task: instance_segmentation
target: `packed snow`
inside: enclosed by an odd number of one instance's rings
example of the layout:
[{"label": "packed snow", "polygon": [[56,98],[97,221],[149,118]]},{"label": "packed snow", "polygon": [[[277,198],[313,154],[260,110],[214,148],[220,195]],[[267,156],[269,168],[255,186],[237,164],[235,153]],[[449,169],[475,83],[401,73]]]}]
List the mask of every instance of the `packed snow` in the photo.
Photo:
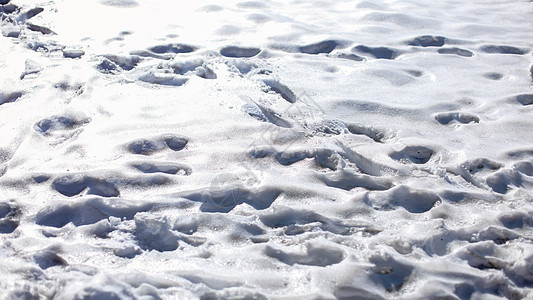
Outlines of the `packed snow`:
[{"label": "packed snow", "polygon": [[36,0],[0,0],[0,295],[5,299],[516,299],[533,298],[533,2],[524,0],[454,1],[394,0],[290,1]]}]

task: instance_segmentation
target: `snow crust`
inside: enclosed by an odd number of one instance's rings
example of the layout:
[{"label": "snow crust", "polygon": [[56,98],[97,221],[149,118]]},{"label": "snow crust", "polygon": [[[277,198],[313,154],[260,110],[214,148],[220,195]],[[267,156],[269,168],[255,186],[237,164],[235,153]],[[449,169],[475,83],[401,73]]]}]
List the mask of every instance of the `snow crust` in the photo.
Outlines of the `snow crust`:
[{"label": "snow crust", "polygon": [[517,299],[533,297],[533,56],[533,2],[523,0],[454,1],[358,0],[332,1],[256,1],[26,0],[0,1],[0,294],[6,299]]}]

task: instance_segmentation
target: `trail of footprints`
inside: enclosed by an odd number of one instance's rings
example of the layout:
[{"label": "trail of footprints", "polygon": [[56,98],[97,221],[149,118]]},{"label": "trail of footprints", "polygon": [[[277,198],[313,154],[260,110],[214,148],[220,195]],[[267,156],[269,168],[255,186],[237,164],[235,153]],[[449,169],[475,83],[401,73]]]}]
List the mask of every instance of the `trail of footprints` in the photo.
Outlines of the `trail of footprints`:
[{"label": "trail of footprints", "polygon": [[[77,173],[56,176],[36,175],[33,179],[37,184],[46,183],[59,193],[67,197],[89,194],[75,204],[59,201],[56,206],[43,208],[37,215],[35,221],[40,226],[59,228],[71,223],[75,226],[85,226],[88,233],[104,238],[111,232],[119,229],[108,221],[109,216],[136,224],[133,235],[141,249],[129,248],[115,249],[115,255],[126,258],[133,258],[144,250],[175,251],[182,242],[194,246],[204,245],[205,239],[194,235],[215,222],[222,234],[264,245],[263,253],[283,264],[324,267],[345,261],[346,253],[341,248],[307,243],[302,253],[266,243],[265,230],[280,230],[284,235],[297,237],[319,229],[342,237],[360,233],[364,236],[374,236],[383,230],[379,226],[354,219],[335,219],[315,212],[276,205],[275,201],[283,191],[273,187],[254,189],[232,186],[210,191],[206,198],[205,191],[183,192],[179,197],[200,203],[200,212],[229,212],[239,205],[246,203],[259,211],[259,220],[254,224],[239,223],[223,214],[199,214],[186,219],[174,219],[158,215],[161,208],[151,203],[134,204],[120,199],[120,186],[150,186],[169,183],[167,177],[132,178],[119,174],[104,178],[90,174]],[[395,183],[381,171],[386,168],[345,146],[342,151],[323,148],[282,151],[269,147],[252,149],[249,154],[252,159],[270,159],[287,168],[304,160],[313,160],[317,169],[315,177],[329,187],[350,191],[356,188],[369,190],[360,200],[373,209],[387,211],[401,208],[415,215],[432,210],[437,202],[456,202],[471,197],[468,192],[419,190]],[[100,72],[111,75],[135,73],[140,81],[152,84],[175,86],[185,85],[192,75],[208,80],[218,78],[208,61],[197,58],[176,59],[181,55],[197,51],[199,47],[177,43],[168,43],[130,52],[130,56],[100,55],[95,68]],[[445,255],[450,235],[462,236],[464,241],[472,243],[456,254],[473,268],[513,270],[513,264],[491,258],[498,255],[497,247],[521,236],[515,230],[533,226],[532,216],[526,212],[501,213],[494,223],[502,225],[481,229],[450,229],[427,240],[412,241],[409,245],[399,243],[391,245],[398,253],[409,254],[415,245],[430,255]],[[511,167],[485,158],[469,160],[446,170],[478,188],[505,195],[512,187],[533,186],[533,149],[524,149],[507,153],[515,162]],[[130,163],[130,168],[146,175],[190,175],[193,168],[181,163],[151,160],[161,153],[186,149],[189,139],[178,135],[166,134],[132,141],[121,148],[138,158]],[[273,49],[312,55],[321,55],[360,62],[369,59],[395,59],[408,51],[389,47],[357,45],[346,51],[352,42],[326,40],[306,45],[272,45]],[[299,100],[290,87],[269,76],[268,72],[254,65],[253,58],[259,56],[262,49],[252,47],[226,46],[219,50],[227,65],[244,75],[258,72],[265,93],[275,95],[290,104],[298,104]],[[369,258],[369,279],[391,293],[400,290],[415,269],[413,264],[396,256],[377,254]],[[45,118],[34,125],[34,131],[48,139],[69,140],[91,123],[91,119],[80,115],[65,114]],[[330,136],[349,134],[365,136],[373,143],[386,143],[390,135],[388,131],[361,124],[353,124],[338,120],[326,120],[312,128],[314,134]],[[243,110],[251,117],[289,130],[299,124],[263,103],[245,96]],[[425,35],[404,42],[410,48],[437,48],[437,54],[473,57],[474,51],[453,46],[456,42],[445,37]],[[389,158],[401,164],[420,165],[432,164],[438,152],[430,146],[408,145],[401,149],[388,153]],[[0,202],[0,234],[12,234],[19,225],[23,209],[14,201]],[[51,30],[26,21],[43,11],[39,7],[22,13],[14,4],[3,4],[0,9],[0,17],[24,19],[26,29],[52,35]],[[471,113],[452,111],[436,113],[433,117],[442,126],[460,125],[474,126],[483,119]],[[57,250],[46,249],[35,254],[34,259],[41,269],[68,265]],[[32,41],[27,46],[36,51],[54,52],[60,50],[65,58],[81,58],[84,50],[68,49],[63,46]],[[504,45],[485,45],[476,50],[487,54],[524,55],[530,50]],[[378,300],[382,296],[349,286],[340,286],[335,293],[335,297],[344,298],[367,296]],[[0,105],[11,103],[23,97],[23,92],[0,94]],[[513,102],[526,106],[533,104],[533,94],[520,94],[510,98]],[[141,61],[155,59],[160,62],[155,66],[139,67]],[[532,279],[515,272],[514,282],[528,282]],[[4,36],[17,38],[20,32],[1,29]],[[486,77],[493,80],[501,80],[501,74],[487,72]],[[228,201],[230,195],[239,194],[238,201]],[[480,249],[482,241],[491,241],[490,246]],[[476,256],[478,250],[490,255]],[[158,232],[151,231],[154,224],[158,225]],[[217,12],[217,6],[208,9]],[[533,81],[533,66],[530,71]],[[252,1],[245,6],[252,7]]]}]

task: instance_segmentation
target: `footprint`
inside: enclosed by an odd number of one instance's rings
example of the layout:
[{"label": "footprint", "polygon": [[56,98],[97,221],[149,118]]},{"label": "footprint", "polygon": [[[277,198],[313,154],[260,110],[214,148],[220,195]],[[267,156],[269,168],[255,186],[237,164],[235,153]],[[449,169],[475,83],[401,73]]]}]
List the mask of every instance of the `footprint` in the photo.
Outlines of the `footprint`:
[{"label": "footprint", "polygon": [[400,185],[386,191],[379,191],[367,194],[367,203],[371,205],[374,209],[381,210],[388,210],[395,209],[398,207],[402,207],[410,213],[423,213],[432,209],[437,202],[441,201],[441,199],[437,194],[432,191],[415,189],[402,185]]},{"label": "footprint", "polygon": [[494,72],[487,72],[489,73],[484,73],[483,76],[484,77],[488,79],[495,80],[499,80],[503,78],[503,74]]},{"label": "footprint", "polygon": [[123,56],[108,54],[110,55],[102,55],[100,58],[100,62],[97,66],[96,69],[101,72],[107,74],[114,74],[119,73],[123,71],[129,71],[133,69],[142,59],[138,56],[133,55],[127,56]]},{"label": "footprint", "polygon": [[523,161],[515,164],[514,167],[517,171],[528,176],[532,176],[533,178],[533,163],[528,161]]},{"label": "footprint", "polygon": [[36,220],[36,224],[43,226],[47,226],[60,228],[72,222],[75,226],[87,225],[96,223],[101,220],[107,219],[111,216],[126,220],[132,220],[137,213],[151,210],[155,204],[133,204],[129,202],[118,199],[106,199],[95,197],[96,198],[82,199],[75,201],[70,200],[62,204],[46,207],[37,213]]},{"label": "footprint", "polygon": [[[174,86],[176,87],[184,85],[188,82],[189,78],[180,75],[165,73],[155,72],[152,70],[138,77],[138,80],[148,83],[166,86]],[[111,74],[116,74],[116,72],[111,72]]]},{"label": "footprint", "polygon": [[135,7],[139,5],[137,1],[133,0],[102,0],[99,2],[105,5],[120,8],[130,8]]},{"label": "footprint", "polygon": [[368,190],[386,190],[391,189],[393,185],[390,180],[379,177],[370,176],[365,174],[356,174],[345,170],[341,170],[334,173],[322,174],[317,174],[318,179],[322,181],[328,186],[345,190],[349,191],[357,187],[364,188]]},{"label": "footprint", "polygon": [[0,4],[2,4],[2,6],[0,8],[0,12],[3,13],[7,14],[11,14],[18,11],[19,9],[19,7],[13,4],[9,4],[10,0],[0,0]]},{"label": "footprint", "polygon": [[387,299],[380,295],[375,293],[375,291],[372,291],[372,288],[369,288],[369,290],[364,289],[364,287],[356,286],[358,287],[350,286],[344,286],[336,285],[334,295],[335,299],[342,300],[351,300],[355,299],[362,300],[383,300]]},{"label": "footprint", "polygon": [[52,30],[46,27],[39,25],[33,24],[28,22],[27,24],[26,22],[26,26],[29,30],[42,33],[42,34],[47,35],[56,34]]},{"label": "footprint", "polygon": [[445,44],[446,40],[446,38],[441,36],[424,35],[415,38],[407,43],[411,46],[430,47],[441,47]]},{"label": "footprint", "polygon": [[261,105],[252,100],[246,96],[241,96],[241,98],[246,99],[248,103],[244,104],[242,107],[243,111],[252,117],[263,122],[268,122],[280,127],[287,128],[291,128],[292,126],[289,122],[282,118],[279,113]]},{"label": "footprint", "polygon": [[479,117],[475,115],[467,113],[455,112],[448,112],[444,113],[440,113],[436,115],[435,114],[435,119],[441,124],[445,125],[449,124],[454,121],[460,123],[464,124],[475,123],[479,123],[480,121]]},{"label": "footprint", "polygon": [[34,129],[38,132],[44,135],[49,135],[57,131],[70,130],[78,128],[90,122],[92,119],[78,116],[70,115],[65,115],[61,116],[53,116],[42,120],[38,122],[34,125]]},{"label": "footprint", "polygon": [[257,48],[250,48],[235,46],[228,46],[221,49],[220,52],[221,55],[226,57],[237,58],[247,58],[255,56],[261,52],[261,49]]},{"label": "footprint", "polygon": [[173,163],[159,163],[144,162],[140,163],[136,163],[132,164],[133,167],[144,173],[162,173],[174,175],[190,175],[192,172],[192,168],[186,165],[179,164]]},{"label": "footprint", "polygon": [[522,94],[516,96],[515,99],[517,101],[524,106],[532,105],[533,103],[533,94]]},{"label": "footprint", "polygon": [[172,44],[154,46],[148,49],[149,50],[155,53],[159,54],[172,53],[176,54],[183,53],[188,53],[192,52],[196,50],[196,48],[185,44],[175,43],[170,43]]},{"label": "footprint", "polygon": [[183,75],[187,75],[191,73],[195,73],[198,76],[205,79],[216,79],[217,77],[213,70],[207,66],[203,59],[195,58],[197,59],[186,59],[174,61],[168,66],[172,69],[175,74]]},{"label": "footprint", "polygon": [[311,54],[316,54],[325,53],[327,54],[334,50],[336,47],[340,45],[340,43],[336,41],[332,40],[327,40],[325,41],[324,41],[299,47],[299,51],[302,53]]},{"label": "footprint", "polygon": [[207,5],[200,8],[199,11],[206,12],[218,12],[223,10],[223,7],[222,7],[218,5]]},{"label": "footprint", "polygon": [[401,54],[399,51],[391,48],[383,47],[369,47],[362,45],[360,45],[353,48],[352,51],[360,52],[362,53],[369,54],[378,59],[394,59]]},{"label": "footprint", "polygon": [[269,88],[265,92],[272,91],[278,94],[289,103],[295,103],[297,99],[296,95],[294,93],[290,88],[285,85],[274,79],[262,79],[263,83]]},{"label": "footprint", "polygon": [[474,53],[468,50],[454,47],[452,48],[444,48],[438,49],[438,53],[441,54],[448,54],[457,55],[465,57],[471,57],[475,54]]},{"label": "footprint", "polygon": [[234,60],[229,60],[225,63],[230,69],[232,71],[237,71],[242,74],[244,74],[244,75],[249,73],[253,70],[258,69],[258,67],[255,63],[251,63],[245,60],[241,59],[232,59]]},{"label": "footprint", "polygon": [[257,24],[263,24],[270,21],[271,19],[271,17],[267,16],[268,15],[253,13],[255,14],[252,14],[248,15],[247,19]]},{"label": "footprint", "polygon": [[23,96],[23,93],[20,91],[17,91],[13,92],[4,93],[6,92],[0,92],[0,105],[2,105],[7,103],[11,103],[17,101],[19,98]]},{"label": "footprint", "polygon": [[423,146],[405,146],[402,150],[393,152],[389,154],[390,157],[402,163],[407,163],[424,164],[428,162],[434,154],[433,150],[427,147]]},{"label": "footprint", "polygon": [[369,278],[376,283],[381,285],[389,292],[399,291],[412,273],[414,269],[414,267],[404,262],[401,262],[386,253],[372,255],[369,260],[369,262],[375,265],[371,269],[372,273]]},{"label": "footprint", "polygon": [[271,187],[262,187],[255,189],[249,189],[244,187],[239,179],[231,177],[227,178],[220,177],[215,179],[209,188],[204,190],[182,193],[181,197],[197,202],[203,203],[199,209],[203,212],[214,212],[227,213],[237,206],[246,203],[257,210],[261,210],[269,208],[282,192],[280,189]]},{"label": "footprint", "polygon": [[277,249],[269,245],[266,246],[264,251],[265,255],[276,259],[288,265],[292,266],[296,264],[323,267],[340,263],[344,260],[345,255],[343,251],[339,249],[324,245],[316,246],[312,244],[306,244],[306,253],[289,253],[279,249]]},{"label": "footprint", "polygon": [[62,257],[58,255],[57,250],[52,248],[48,248],[48,249],[41,250],[37,253],[32,256],[32,257],[34,261],[40,268],[44,270],[52,267],[59,266],[67,266],[68,264]]},{"label": "footprint", "polygon": [[63,57],[68,58],[74,59],[81,58],[84,54],[85,56],[85,51],[80,49],[63,49]]},{"label": "footprint", "polygon": [[528,214],[524,212],[518,211],[513,211],[511,212],[503,213],[499,216],[498,220],[507,228],[512,229],[522,228],[525,226],[529,226],[529,227],[533,226],[533,221],[532,217]]},{"label": "footprint", "polygon": [[105,180],[79,174],[74,175],[68,175],[60,177],[53,181],[52,185],[54,189],[65,196],[72,197],[81,193],[88,188],[87,194],[98,195],[104,197],[118,197],[120,194],[119,190],[116,188],[114,184]]},{"label": "footprint", "polygon": [[19,225],[20,221],[20,217],[23,211],[16,205],[14,201],[10,201],[8,202],[0,202],[0,234],[9,234],[15,231]]},{"label": "footprint", "polygon": [[484,53],[504,54],[510,54],[523,55],[527,53],[528,52],[515,47],[502,45],[487,45],[481,47],[481,51],[486,52]]},{"label": "footprint", "polygon": [[356,61],[364,61],[364,58],[354,54],[339,53],[330,57],[334,57],[338,58],[351,60]]},{"label": "footprint", "polygon": [[166,143],[167,147],[174,151],[179,151],[185,148],[185,147],[188,143],[188,139],[185,138],[185,137],[173,135],[168,134],[170,135],[164,135],[163,138],[164,142]]},{"label": "footprint", "polygon": [[265,3],[257,1],[246,1],[248,2],[243,2],[237,3],[237,7],[241,8],[252,9],[263,9],[267,7],[267,6]]},{"label": "footprint", "polygon": [[499,169],[503,167],[504,166],[500,163],[484,158],[481,158],[477,159],[471,160],[464,162],[460,165],[462,169],[466,171],[470,174],[472,174],[472,175],[485,170],[489,170],[494,171]]}]

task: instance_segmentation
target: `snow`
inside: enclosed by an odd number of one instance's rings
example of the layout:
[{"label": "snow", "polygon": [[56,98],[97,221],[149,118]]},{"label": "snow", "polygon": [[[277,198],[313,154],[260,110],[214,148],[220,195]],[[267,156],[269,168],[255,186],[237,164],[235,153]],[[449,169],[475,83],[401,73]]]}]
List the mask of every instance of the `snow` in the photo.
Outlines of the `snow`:
[{"label": "snow", "polygon": [[524,0],[454,1],[267,1],[156,1],[124,0],[75,1],[3,0],[0,7],[0,243],[1,296],[6,299],[357,299],[519,299],[533,297],[533,140],[532,129],[533,89],[533,3]]}]

